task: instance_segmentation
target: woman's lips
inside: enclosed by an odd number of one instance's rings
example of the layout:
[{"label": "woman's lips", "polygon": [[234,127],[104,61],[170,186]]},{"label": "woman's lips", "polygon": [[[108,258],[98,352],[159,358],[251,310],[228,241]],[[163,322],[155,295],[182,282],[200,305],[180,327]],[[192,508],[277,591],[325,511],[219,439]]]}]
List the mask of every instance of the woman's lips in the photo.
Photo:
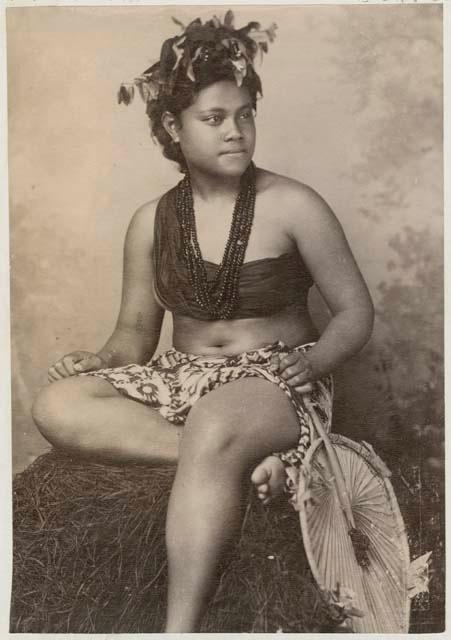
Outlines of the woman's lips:
[{"label": "woman's lips", "polygon": [[247,152],[246,151],[245,149],[240,149],[238,150],[231,150],[222,152],[221,155],[241,155]]}]

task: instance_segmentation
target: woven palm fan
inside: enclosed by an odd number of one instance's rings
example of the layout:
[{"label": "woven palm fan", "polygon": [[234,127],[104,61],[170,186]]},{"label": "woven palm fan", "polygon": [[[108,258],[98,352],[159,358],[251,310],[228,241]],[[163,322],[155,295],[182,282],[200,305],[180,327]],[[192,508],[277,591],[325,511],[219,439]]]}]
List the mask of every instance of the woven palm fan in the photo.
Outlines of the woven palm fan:
[{"label": "woven palm fan", "polygon": [[300,477],[297,501],[305,550],[315,580],[331,605],[335,605],[335,611],[340,611],[346,628],[356,633],[408,633],[410,605],[409,588],[409,550],[404,525],[389,477],[390,472],[368,443],[359,444],[341,435],[327,433],[316,415],[314,406],[306,400],[307,411],[317,436],[306,455]]}]

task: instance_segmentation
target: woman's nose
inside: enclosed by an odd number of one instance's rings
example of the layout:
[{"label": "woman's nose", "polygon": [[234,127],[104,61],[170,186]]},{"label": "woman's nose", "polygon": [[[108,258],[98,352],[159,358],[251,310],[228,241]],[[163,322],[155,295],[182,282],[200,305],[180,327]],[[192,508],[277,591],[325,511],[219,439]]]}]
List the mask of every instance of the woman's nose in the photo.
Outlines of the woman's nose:
[{"label": "woman's nose", "polygon": [[229,120],[231,121],[227,121],[227,126],[225,131],[224,140],[234,140],[242,138],[242,132],[237,122],[233,119]]}]

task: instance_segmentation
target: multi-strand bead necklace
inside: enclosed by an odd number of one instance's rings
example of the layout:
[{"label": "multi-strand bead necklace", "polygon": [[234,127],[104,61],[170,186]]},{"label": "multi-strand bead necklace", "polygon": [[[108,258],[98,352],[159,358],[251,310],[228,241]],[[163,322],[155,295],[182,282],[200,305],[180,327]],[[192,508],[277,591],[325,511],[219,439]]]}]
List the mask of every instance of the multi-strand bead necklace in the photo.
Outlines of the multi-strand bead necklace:
[{"label": "multi-strand bead necklace", "polygon": [[182,231],[183,254],[187,267],[188,274],[194,297],[197,304],[206,311],[211,319],[230,319],[238,303],[240,273],[246,250],[253,221],[256,195],[255,172],[255,165],[251,163],[241,178],[240,190],[236,200],[229,234],[222,260],[212,283],[208,282],[207,273],[199,245],[197,235],[192,189],[188,175],[177,185],[176,196],[176,210]]}]

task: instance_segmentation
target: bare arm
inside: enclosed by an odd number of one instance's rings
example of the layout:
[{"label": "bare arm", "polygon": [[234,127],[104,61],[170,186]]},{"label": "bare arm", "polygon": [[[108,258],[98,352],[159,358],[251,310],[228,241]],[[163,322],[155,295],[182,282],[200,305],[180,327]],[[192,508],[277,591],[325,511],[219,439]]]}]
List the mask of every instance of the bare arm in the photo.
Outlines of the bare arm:
[{"label": "bare arm", "polygon": [[164,311],[159,305],[154,295],[153,286],[153,266],[152,262],[153,230],[156,200],[144,205],[136,211],[130,223],[126,236],[124,250],[122,300],[116,326],[111,336],[97,355],[110,367],[122,366],[131,363],[143,363],[149,360],[155,351],[159,340]]},{"label": "bare arm", "polygon": [[[298,379],[299,384],[315,379],[330,372],[343,362],[358,352],[367,342],[372,332],[374,314],[373,305],[366,285],[350,249],[340,224],[327,203],[313,190],[302,185],[296,185],[291,196],[289,230],[325,301],[331,311],[332,317],[321,337],[316,344],[308,353],[310,372],[305,372],[304,379]],[[293,208],[293,201],[298,206]]]}]

